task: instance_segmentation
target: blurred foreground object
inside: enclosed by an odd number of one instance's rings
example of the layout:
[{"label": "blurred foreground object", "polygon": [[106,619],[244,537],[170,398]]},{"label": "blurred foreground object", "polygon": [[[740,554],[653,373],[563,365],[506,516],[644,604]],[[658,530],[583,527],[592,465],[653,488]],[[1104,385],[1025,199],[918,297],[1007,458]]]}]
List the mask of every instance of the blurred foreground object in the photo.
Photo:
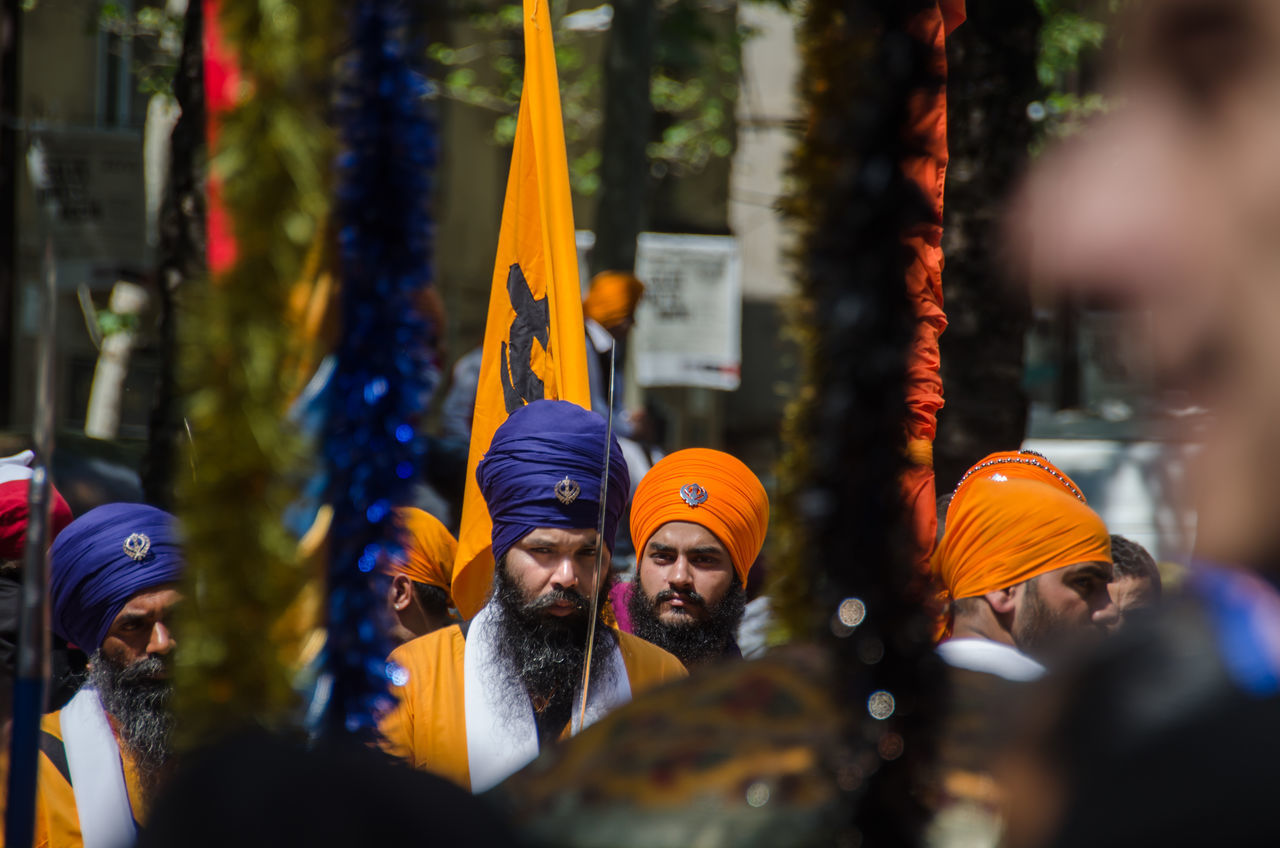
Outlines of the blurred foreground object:
[{"label": "blurred foreground object", "polygon": [[1010,845],[1274,845],[1280,840],[1271,792],[1279,777],[1274,729],[1280,718],[1280,596],[1274,587],[1280,555],[1280,524],[1273,513],[1280,494],[1280,457],[1273,437],[1280,424],[1280,384],[1274,377],[1280,358],[1280,271],[1274,251],[1280,232],[1280,53],[1280,6],[1266,0],[1131,3],[1124,14],[1111,93],[1117,105],[1072,141],[1040,162],[1008,220],[1019,269],[1034,285],[1126,308],[1139,367],[1181,407],[1209,409],[1187,486],[1198,502],[1196,558],[1183,599],[1148,627],[1135,627],[1050,693],[1031,739],[1010,762],[1007,784],[1016,789],[1009,832]]},{"label": "blurred foreground object", "polygon": [[656,848],[674,845],[725,846],[760,848],[783,845],[829,845],[849,811],[842,809],[842,792],[857,789],[876,769],[874,751],[843,767],[838,761],[842,710],[831,699],[833,667],[818,649],[789,647],[757,661],[715,666],[620,709],[586,731],[572,743],[554,748],[492,793],[534,845],[588,848]]},{"label": "blurred foreground object", "polygon": [[223,848],[229,844],[249,848],[276,848],[283,845],[341,848],[424,844],[481,848],[517,848],[522,844],[482,801],[443,779],[414,771],[364,747],[342,741],[309,748],[285,737],[256,733],[228,740],[224,744],[192,754],[182,773],[157,802],[150,824],[138,842],[139,848]]}]

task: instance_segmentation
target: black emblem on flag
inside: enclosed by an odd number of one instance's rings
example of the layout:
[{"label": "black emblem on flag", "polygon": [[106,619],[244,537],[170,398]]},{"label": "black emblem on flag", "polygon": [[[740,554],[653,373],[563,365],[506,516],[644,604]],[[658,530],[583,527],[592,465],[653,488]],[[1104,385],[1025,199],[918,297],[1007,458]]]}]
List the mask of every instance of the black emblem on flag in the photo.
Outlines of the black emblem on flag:
[{"label": "black emblem on flag", "polygon": [[520,407],[545,396],[544,382],[532,369],[533,340],[537,340],[545,351],[549,351],[549,306],[547,298],[535,299],[519,265],[511,264],[506,287],[510,301],[516,314],[509,331],[510,344],[504,341],[501,345],[501,375],[505,406],[508,414]]}]

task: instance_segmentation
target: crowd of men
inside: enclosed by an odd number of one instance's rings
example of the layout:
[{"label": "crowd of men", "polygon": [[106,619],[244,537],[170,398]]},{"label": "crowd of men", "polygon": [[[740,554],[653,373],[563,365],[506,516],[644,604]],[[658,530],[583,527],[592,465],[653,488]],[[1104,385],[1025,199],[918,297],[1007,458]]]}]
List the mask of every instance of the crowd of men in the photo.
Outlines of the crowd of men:
[{"label": "crowd of men", "polygon": [[[1141,318],[1152,378],[1215,410],[1194,473],[1199,508],[1197,562],[1182,593],[1164,592],[1155,562],[1137,544],[1111,535],[1076,483],[1044,455],[1013,449],[977,459],[950,496],[929,567],[938,593],[937,648],[951,681],[931,837],[935,844],[1082,845],[1273,845],[1279,840],[1269,793],[1280,773],[1275,717],[1280,698],[1280,593],[1274,584],[1280,525],[1269,512],[1280,489],[1272,435],[1280,420],[1275,369],[1280,308],[1274,259],[1280,186],[1274,102],[1280,97],[1280,6],[1261,0],[1183,0],[1136,5],[1115,86],[1123,103],[1072,147],[1041,162],[1017,208],[1013,237],[1028,278],[1066,291],[1124,299]],[[408,557],[395,565],[387,602],[396,619],[394,662],[407,673],[382,727],[385,751],[472,791],[485,790],[642,692],[717,664],[739,662],[733,636],[746,582],[768,531],[769,507],[761,482],[731,455],[698,448],[662,458],[638,483],[628,514],[637,572],[624,587],[596,578],[597,553],[608,566],[631,485],[616,444],[605,467],[605,419],[568,403],[541,400],[515,412],[499,430],[476,474],[493,521],[494,580],[489,601],[470,622],[448,614],[448,532],[421,514],[401,513]],[[41,845],[128,844],[171,774],[169,659],[178,647],[170,627],[183,561],[172,516],[139,504],[110,504],[53,524],[52,601],[55,634],[89,656],[83,683],[42,725],[38,812]],[[12,580],[26,523],[22,457],[0,464],[0,580]],[[579,709],[588,631],[595,633],[585,709]]]},{"label": "crowd of men", "polygon": [[[470,621],[459,621],[448,599],[449,569],[456,543],[438,519],[412,507],[396,511],[406,556],[386,565],[394,649],[388,659],[406,673],[380,728],[385,752],[476,793],[493,787],[562,741],[643,692],[713,664],[740,660],[735,634],[744,614],[747,577],[765,542],[770,507],[763,483],[739,460],[721,451],[693,447],[664,457],[644,476],[631,499],[627,465],[602,416],[563,401],[537,401],[513,412],[497,432],[476,474],[493,522],[494,585],[485,607]],[[99,507],[62,526],[51,548],[54,632],[90,656],[81,687],[42,727],[38,812],[41,845],[81,845],[85,833],[112,834],[113,844],[128,844],[170,768],[170,658],[175,646],[171,619],[179,598],[182,558],[173,516],[146,505],[117,503]],[[1116,630],[1122,616],[1160,595],[1159,574],[1149,556],[1132,542],[1112,537],[1072,480],[1040,454],[1017,451],[990,455],[965,474],[948,506],[932,568],[943,598],[939,654],[956,671],[1013,684],[1036,680],[1068,649]],[[627,507],[637,556],[634,579],[617,583],[609,566],[618,526]],[[962,693],[1003,691],[956,677],[959,702],[991,717],[1012,703],[1007,693],[988,701]],[[592,611],[595,616],[587,699],[580,699]],[[956,773],[990,771],[989,761],[955,761]],[[26,514],[5,517],[6,527],[20,527]],[[1123,576],[1116,577],[1113,550],[1122,555]],[[595,527],[603,502],[603,535]],[[606,566],[597,580],[597,553]]]}]

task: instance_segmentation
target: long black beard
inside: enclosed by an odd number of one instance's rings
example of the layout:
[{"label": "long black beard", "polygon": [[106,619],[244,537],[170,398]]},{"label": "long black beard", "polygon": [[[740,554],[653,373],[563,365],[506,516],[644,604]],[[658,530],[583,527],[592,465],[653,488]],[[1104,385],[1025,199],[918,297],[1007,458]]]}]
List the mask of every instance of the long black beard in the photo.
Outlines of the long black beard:
[{"label": "long black beard", "polygon": [[[637,582],[628,597],[627,605],[631,618],[633,634],[657,645],[675,656],[688,668],[721,657],[731,644],[736,644],[736,633],[744,614],[746,603],[745,588],[737,580],[721,601],[709,610],[708,618],[699,622],[690,617],[676,623],[669,624],[660,619],[657,612],[660,605],[675,595],[670,589],[663,589],[651,600]],[[705,605],[703,597],[695,592],[681,593],[690,602]]]},{"label": "long black beard", "polygon": [[[495,602],[500,613],[496,628],[495,640],[499,658],[508,673],[521,682],[534,706],[541,745],[556,739],[573,714],[574,694],[582,679],[589,615],[589,601],[576,591],[556,590],[531,601],[510,577],[504,563],[499,563],[496,571]],[[593,643],[593,658],[590,680],[591,687],[611,684],[612,667],[605,659],[617,642],[612,630],[598,616]],[[574,604],[575,612],[563,617],[550,615],[545,611],[560,600]],[[608,589],[607,583],[601,593],[602,598]]]},{"label": "long black beard", "polygon": [[105,711],[115,720],[121,740],[133,757],[145,793],[150,794],[162,769],[171,754],[170,739],[173,721],[170,707],[173,688],[171,681],[161,675],[165,670],[164,659],[151,656],[128,665],[121,665],[97,652],[92,656],[86,683],[96,688]]}]

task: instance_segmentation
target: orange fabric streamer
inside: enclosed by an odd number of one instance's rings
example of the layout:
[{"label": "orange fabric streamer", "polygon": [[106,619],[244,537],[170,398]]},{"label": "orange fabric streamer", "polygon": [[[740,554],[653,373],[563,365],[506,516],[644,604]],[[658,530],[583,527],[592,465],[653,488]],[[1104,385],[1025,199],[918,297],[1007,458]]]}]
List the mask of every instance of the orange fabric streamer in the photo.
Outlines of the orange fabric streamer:
[{"label": "orange fabric streamer", "polygon": [[[912,148],[920,152],[903,160],[904,174],[918,185],[931,207],[934,220],[904,234],[904,242],[914,255],[905,277],[917,324],[909,353],[906,389],[908,412],[906,427],[911,463],[902,480],[903,494],[916,540],[919,561],[923,569],[936,536],[936,491],[930,453],[922,445],[931,445],[936,433],[937,415],[944,403],[940,368],[939,337],[948,325],[943,308],[941,277],[944,263],[941,245],[944,184],[948,161],[945,83],[934,90],[919,92],[912,100],[906,133]],[[964,0],[941,0],[922,11],[911,24],[912,34],[923,43],[932,46],[931,69],[936,78],[945,82],[947,73],[946,36],[965,19]]]},{"label": "orange fabric streamer", "polygon": [[1111,562],[1109,532],[1100,517],[1082,501],[1060,487],[1037,480],[1008,477],[1000,470],[985,471],[959,490],[949,507],[944,535],[932,558],[933,569],[950,600],[976,597],[1025,582],[1034,577],[1069,565],[1086,562]]},{"label": "orange fabric streamer", "polygon": [[452,569],[458,543],[441,522],[433,516],[421,509],[410,507],[401,507],[394,510],[396,523],[401,532],[401,542],[406,557],[393,560],[390,567],[393,574],[403,574],[415,582],[438,587],[449,592],[452,578]]},{"label": "orange fabric streamer", "polygon": [[637,305],[645,290],[643,283],[631,273],[616,271],[605,271],[596,275],[591,281],[588,293],[583,302],[584,314],[607,329],[617,326],[632,317]]},{"label": "orange fabric streamer", "polygon": [[690,448],[670,454],[655,464],[639,483],[633,499],[630,517],[632,538],[639,555],[655,532],[664,524],[677,521],[690,522],[705,527],[727,548],[739,579],[745,584],[751,566],[760,553],[768,527],[769,505],[767,494],[759,480],[743,462],[724,452],[702,448]]}]

